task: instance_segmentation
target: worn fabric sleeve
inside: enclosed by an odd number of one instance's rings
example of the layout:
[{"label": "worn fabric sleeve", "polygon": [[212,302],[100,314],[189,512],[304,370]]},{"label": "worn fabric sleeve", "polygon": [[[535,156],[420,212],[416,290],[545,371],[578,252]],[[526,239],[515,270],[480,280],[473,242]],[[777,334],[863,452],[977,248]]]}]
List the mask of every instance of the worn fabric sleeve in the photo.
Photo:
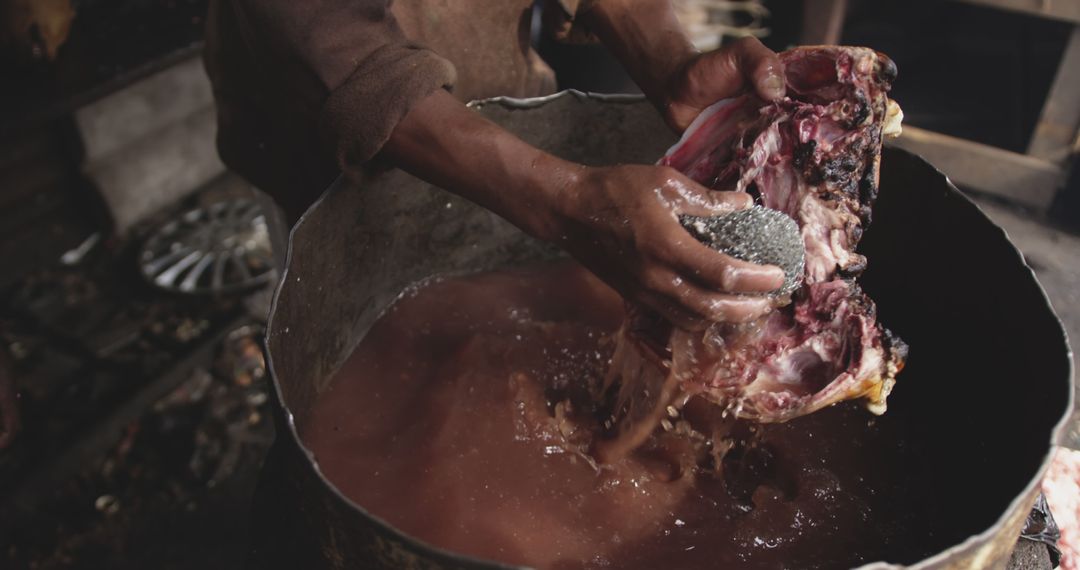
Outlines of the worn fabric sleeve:
[{"label": "worn fabric sleeve", "polygon": [[292,66],[313,76],[325,94],[319,119],[321,137],[334,153],[342,170],[356,169],[375,155],[388,139],[395,127],[415,103],[441,88],[451,88],[455,80],[455,70],[452,64],[432,51],[407,39],[391,13],[389,0],[236,0],[245,3],[245,11],[252,20],[248,25],[259,32],[279,54],[267,54],[284,66]]},{"label": "worn fabric sleeve", "polygon": [[354,73],[339,87],[332,92],[325,106],[321,119],[321,129],[336,151],[339,165],[344,172],[370,160],[390,137],[395,127],[405,116],[413,105],[439,88],[451,88],[455,78],[455,70],[451,63],[433,52],[415,44],[404,43],[387,45],[374,51],[358,65]]}]

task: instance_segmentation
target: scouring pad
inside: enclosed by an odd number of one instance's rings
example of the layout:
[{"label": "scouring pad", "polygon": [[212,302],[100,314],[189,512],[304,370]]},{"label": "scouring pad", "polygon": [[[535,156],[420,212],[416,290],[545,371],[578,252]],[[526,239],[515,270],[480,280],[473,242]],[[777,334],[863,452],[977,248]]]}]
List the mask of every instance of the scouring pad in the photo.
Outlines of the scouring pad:
[{"label": "scouring pad", "polygon": [[766,264],[780,266],[785,271],[785,283],[773,295],[789,295],[801,284],[805,260],[805,248],[796,222],[783,212],[760,206],[753,207],[717,217],[703,217],[684,215],[679,216],[681,224],[697,239],[709,247],[738,259],[757,264]]}]

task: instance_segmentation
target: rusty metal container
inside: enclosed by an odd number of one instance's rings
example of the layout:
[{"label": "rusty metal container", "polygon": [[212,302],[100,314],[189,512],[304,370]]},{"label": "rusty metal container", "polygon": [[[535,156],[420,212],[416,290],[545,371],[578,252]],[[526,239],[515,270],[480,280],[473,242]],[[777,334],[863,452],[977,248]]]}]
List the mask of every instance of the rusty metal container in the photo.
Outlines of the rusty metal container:
[{"label": "rusty metal container", "polygon": [[[939,510],[953,534],[928,538],[929,557],[902,552],[864,568],[1002,568],[1016,541],[1072,405],[1071,357],[1064,331],[1030,269],[1005,234],[931,165],[904,151],[887,149],[882,166],[880,201],[861,248],[871,262],[861,283],[877,302],[882,321],[912,345],[911,356],[882,421],[904,422],[908,437],[922,446],[926,463],[939,474],[944,500]],[[251,568],[330,569],[491,569],[508,567],[464,557],[426,545],[397,531],[346,498],[324,476],[297,433],[335,371],[382,312],[406,285],[432,274],[481,270],[559,255],[487,211],[398,171],[350,187],[339,180],[306,214],[292,232],[287,265],[272,310],[267,339],[277,412],[278,435],[255,500]],[[473,104],[476,110],[535,145],[567,158],[591,164],[652,163],[675,140],[651,107],[639,98],[588,96],[571,92],[537,100],[492,100]]]}]

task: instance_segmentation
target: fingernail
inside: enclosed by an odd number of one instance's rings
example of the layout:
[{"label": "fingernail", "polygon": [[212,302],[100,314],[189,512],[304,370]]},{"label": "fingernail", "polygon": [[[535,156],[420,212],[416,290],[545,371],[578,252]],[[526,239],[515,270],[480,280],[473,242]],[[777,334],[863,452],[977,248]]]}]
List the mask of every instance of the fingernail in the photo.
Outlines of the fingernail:
[{"label": "fingernail", "polygon": [[779,99],[785,95],[786,87],[784,78],[775,73],[770,73],[761,81],[762,94],[768,96],[769,99]]}]

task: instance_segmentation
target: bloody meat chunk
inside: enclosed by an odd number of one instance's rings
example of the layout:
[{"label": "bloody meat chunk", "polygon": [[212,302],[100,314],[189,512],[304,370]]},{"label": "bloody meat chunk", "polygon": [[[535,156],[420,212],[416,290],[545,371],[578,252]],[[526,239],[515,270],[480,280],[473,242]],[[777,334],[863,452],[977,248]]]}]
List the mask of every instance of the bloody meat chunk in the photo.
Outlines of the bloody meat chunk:
[{"label": "bloody meat chunk", "polygon": [[908,347],[877,322],[874,303],[854,282],[868,261],[854,250],[871,218],[871,208],[877,193],[882,137],[899,134],[900,110],[886,95],[897,72],[893,61],[867,47],[801,47],[781,53],[788,85],[786,98],[769,104],[749,93],[719,102],[704,111],[658,163],[674,167],[710,189],[750,192],[760,205],[783,212],[796,221],[806,251],[802,283],[791,295],[789,304],[747,324],[716,323],[703,333],[678,330],[642,307],[631,307],[616,340],[616,351],[604,388],[611,401],[610,438],[597,449],[601,457],[619,457],[645,440],[665,416],[674,416],[689,399],[699,397],[723,407],[731,415],[763,422],[786,421],[843,400],[864,398],[871,413],[883,414],[888,395],[903,364]]}]

